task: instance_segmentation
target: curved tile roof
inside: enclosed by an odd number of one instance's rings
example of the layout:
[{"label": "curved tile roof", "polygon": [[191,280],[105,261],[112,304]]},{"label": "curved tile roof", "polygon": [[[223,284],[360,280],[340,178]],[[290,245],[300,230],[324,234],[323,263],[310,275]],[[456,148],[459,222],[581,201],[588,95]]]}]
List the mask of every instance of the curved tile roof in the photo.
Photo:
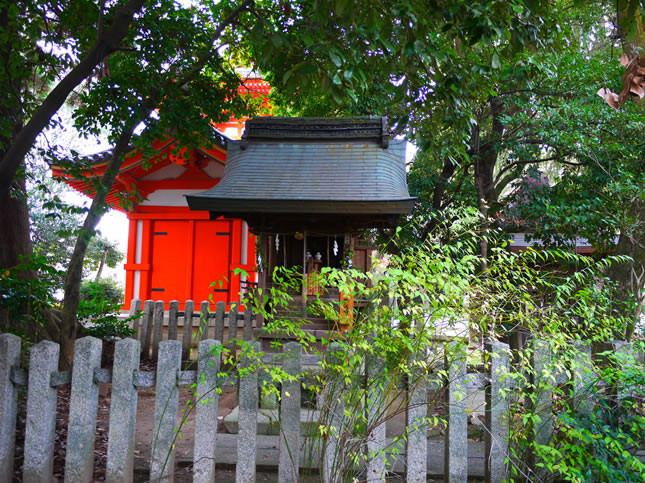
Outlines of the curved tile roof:
[{"label": "curved tile roof", "polygon": [[405,141],[392,141],[385,150],[372,132],[367,137],[352,136],[348,139],[311,138],[295,139],[291,136],[286,140],[248,137],[246,141],[228,142],[228,156],[223,178],[215,187],[205,192],[186,196],[191,209],[206,210],[216,213],[360,213],[400,214],[409,212],[414,200],[407,191],[405,164]]}]

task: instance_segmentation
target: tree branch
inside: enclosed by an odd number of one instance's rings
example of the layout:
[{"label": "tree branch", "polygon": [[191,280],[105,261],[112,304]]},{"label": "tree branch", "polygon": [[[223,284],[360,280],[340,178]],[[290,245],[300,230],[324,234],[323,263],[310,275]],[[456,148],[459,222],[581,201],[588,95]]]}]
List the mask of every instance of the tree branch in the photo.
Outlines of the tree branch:
[{"label": "tree branch", "polygon": [[8,190],[22,161],[33,145],[37,137],[47,126],[51,118],[63,104],[74,88],[90,75],[103,59],[115,51],[127,33],[133,16],[143,7],[145,0],[129,0],[124,6],[116,11],[110,28],[104,31],[98,38],[94,46],[82,60],[67,74],[49,94],[35,112],[29,121],[18,133],[7,151],[0,161],[0,195]]}]

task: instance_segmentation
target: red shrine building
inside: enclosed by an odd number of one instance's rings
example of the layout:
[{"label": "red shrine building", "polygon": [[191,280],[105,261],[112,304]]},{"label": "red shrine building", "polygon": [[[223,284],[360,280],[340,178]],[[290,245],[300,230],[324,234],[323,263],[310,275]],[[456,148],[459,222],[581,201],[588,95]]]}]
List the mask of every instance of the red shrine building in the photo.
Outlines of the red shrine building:
[{"label": "red shrine building", "polygon": [[[132,299],[179,300],[181,311],[186,300],[237,302],[247,283],[256,281],[255,237],[249,232],[247,223],[238,218],[222,217],[212,220],[208,211],[193,211],[189,209],[184,195],[199,193],[216,186],[223,175],[227,157],[228,140],[240,138],[246,120],[231,119],[228,123],[215,126],[218,142],[209,149],[191,149],[186,159],[185,151],[176,154],[177,146],[172,138],[158,140],[152,145],[158,153],[153,160],[145,160],[143,154],[134,150],[128,155],[107,198],[108,205],[127,214],[128,222],[128,240],[124,307],[130,307]],[[86,178],[102,176],[112,153],[110,149],[90,156],[91,169],[82,180],[66,177],[62,168],[53,166],[53,176],[64,178],[66,183],[82,193],[93,196]],[[240,93],[267,96],[270,87],[263,79],[247,77]],[[135,192],[140,201],[135,203],[122,202]],[[247,278],[240,270],[248,272]]]}]

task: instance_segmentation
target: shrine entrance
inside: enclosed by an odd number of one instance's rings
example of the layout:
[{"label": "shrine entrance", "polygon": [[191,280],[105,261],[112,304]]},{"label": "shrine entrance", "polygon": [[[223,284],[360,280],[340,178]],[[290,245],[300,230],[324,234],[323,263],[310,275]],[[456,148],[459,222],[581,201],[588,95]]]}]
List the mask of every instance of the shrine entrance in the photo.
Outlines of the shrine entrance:
[{"label": "shrine entrance", "polygon": [[265,282],[268,287],[273,284],[273,275],[277,267],[283,267],[303,274],[303,278],[306,283],[302,289],[303,295],[318,295],[319,291],[315,274],[320,272],[323,267],[340,268],[349,263],[345,256],[346,249],[344,241],[344,235],[326,235],[302,232],[286,233],[266,234],[261,236],[261,241],[266,264]]}]

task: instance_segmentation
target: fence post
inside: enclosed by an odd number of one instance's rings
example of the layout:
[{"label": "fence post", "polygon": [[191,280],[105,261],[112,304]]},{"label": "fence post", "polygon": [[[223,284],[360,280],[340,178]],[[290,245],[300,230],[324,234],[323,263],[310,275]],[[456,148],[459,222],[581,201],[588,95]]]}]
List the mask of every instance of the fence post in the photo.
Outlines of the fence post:
[{"label": "fence post", "polygon": [[152,339],[153,323],[153,309],[154,301],[150,300],[146,300],[144,303],[144,315],[142,321],[141,332],[142,352],[144,358],[147,359],[150,357],[150,347]]},{"label": "fence post", "polygon": [[138,394],[133,382],[134,372],[139,367],[140,353],[140,342],[132,339],[124,339],[116,342],[113,369],[110,410],[106,474],[106,482],[111,483],[125,482],[129,483],[133,481],[135,436],[136,417]]},{"label": "fence post", "polygon": [[[302,370],[301,363],[302,346],[296,342],[290,342],[284,345],[283,370],[295,380],[282,381],[280,409],[281,429],[279,452],[279,482],[299,482],[300,429],[300,418],[301,384],[298,378]],[[249,306],[246,311],[250,311]]]},{"label": "fence post", "polygon": [[[553,429],[552,398],[553,393],[552,386],[555,382],[552,363],[553,356],[552,349],[546,341],[535,339],[533,342],[531,360],[533,370],[531,380],[533,387],[534,394],[533,401],[531,408],[534,413],[534,417],[531,430],[534,444],[539,445],[548,445],[552,438]],[[530,469],[537,474],[542,474],[545,470],[539,470],[536,465],[539,461],[534,447],[530,454],[529,463]]]},{"label": "fence post", "polygon": [[204,341],[202,340],[208,339],[209,323],[209,301],[202,301],[200,308],[200,322],[199,337],[199,341]]},{"label": "fence post", "polygon": [[163,338],[163,330],[164,308],[164,302],[160,300],[154,302],[154,326],[152,342],[152,361],[157,360],[159,351],[159,345]]},{"label": "fence post", "polygon": [[168,340],[177,340],[177,333],[178,317],[179,303],[176,299],[169,302],[169,313],[168,336]]},{"label": "fence post", "polygon": [[171,481],[174,470],[175,456],[174,445],[177,421],[179,393],[177,384],[178,374],[181,365],[182,343],[178,341],[162,341],[159,346],[159,354],[157,366],[155,397],[153,443],[151,461],[150,480],[155,481]]},{"label": "fence post", "polygon": [[591,387],[593,376],[592,369],[591,350],[591,346],[588,341],[578,341],[574,342],[575,353],[573,363],[574,363],[573,374],[573,398],[574,408],[579,412],[586,415],[590,415],[593,408],[593,403]]},{"label": "fence post", "polygon": [[486,408],[485,413],[486,421],[485,444],[485,480],[490,483],[495,483],[507,479],[507,466],[505,462],[509,448],[508,440],[509,436],[509,429],[507,417],[508,408],[505,392],[509,387],[508,375],[510,371],[510,351],[508,345],[497,341],[491,341],[486,344],[486,351],[489,357],[489,382],[486,386]]},{"label": "fence post", "polygon": [[187,300],[185,304],[184,315],[184,320],[182,338],[182,356],[183,360],[189,360],[192,342],[192,322],[194,307],[194,302],[191,300]]},{"label": "fence post", "polygon": [[[129,316],[132,317],[137,315],[141,310],[141,299],[132,299],[130,311]],[[134,337],[139,340],[141,335],[141,326],[142,322],[141,317],[131,320],[132,327],[135,332]]]},{"label": "fence post", "polygon": [[231,303],[230,306],[228,320],[229,326],[228,335],[227,346],[234,354],[236,347],[235,340],[237,337],[237,319],[239,307],[239,303]]},{"label": "fence post", "polygon": [[194,483],[211,482],[215,480],[217,425],[219,395],[217,391],[217,378],[220,368],[220,355],[218,349],[221,341],[209,339],[199,342],[198,359],[196,415],[195,426],[193,479]]},{"label": "fence post", "polygon": [[468,469],[467,434],[466,389],[464,380],[467,373],[465,355],[459,343],[451,342],[446,348],[445,361],[448,378],[448,382],[445,394],[448,426],[445,435],[445,461],[444,468],[445,482],[466,482]]},{"label": "fence post", "polygon": [[244,329],[243,336],[245,341],[250,341],[253,337],[253,314],[252,309],[250,303],[245,307],[244,318]]},{"label": "fence post", "polygon": [[58,370],[59,350],[59,345],[49,341],[41,341],[32,347],[30,356],[25,437],[23,473],[23,483],[50,483],[53,471],[54,439],[55,435],[57,390],[50,385],[52,373]]},{"label": "fence post", "polygon": [[72,375],[66,457],[65,462],[65,481],[74,482],[88,482],[93,480],[94,450],[99,390],[98,385],[94,380],[94,370],[101,367],[102,340],[92,337],[85,337],[75,341]]},{"label": "fence post", "polygon": [[[257,368],[249,369],[253,363],[247,354],[243,354],[240,367],[244,374],[240,376],[239,391],[239,424],[237,450],[236,483],[243,483],[255,481],[256,471],[256,445],[258,401],[258,379]],[[259,347],[258,343],[254,343],[247,349],[257,353]]]},{"label": "fence post", "polygon": [[377,354],[373,354],[368,357],[366,366],[367,378],[366,405],[368,430],[367,445],[367,477],[368,481],[384,481],[386,476],[384,451],[386,446],[386,438],[384,418],[383,417],[386,410],[385,392],[383,386],[386,382],[384,381],[383,372],[385,366],[382,358]]},{"label": "fence post", "polygon": [[[625,341],[613,340],[615,341],[611,341],[611,345],[613,352],[618,358],[618,363],[626,363],[628,358],[634,355],[633,353],[631,344]],[[629,396],[629,389],[623,386],[618,386],[616,389],[616,395],[618,406],[621,409],[624,399]]]},{"label": "fence post", "polygon": [[[322,479],[324,483],[328,483],[333,480],[333,473],[337,460],[337,456],[339,449],[339,440],[343,430],[344,403],[343,396],[343,380],[335,375],[328,374],[329,378],[326,383],[323,407],[328,411],[328,420],[325,421],[328,431],[327,436],[323,441],[323,449],[322,462],[323,470]],[[327,356],[331,365],[337,366],[341,363],[343,351],[341,345],[337,343],[331,343],[328,349]],[[321,411],[321,416],[325,413]]]},{"label": "fence post", "polygon": [[225,302],[221,301],[216,303],[215,331],[215,339],[223,343],[224,339],[224,326],[225,306]]},{"label": "fence post", "polygon": [[13,475],[13,464],[16,430],[17,402],[18,390],[11,379],[12,368],[19,368],[21,339],[14,334],[0,334],[0,341],[0,480],[5,474],[10,482]]},{"label": "fence post", "polygon": [[428,381],[424,374],[425,368],[419,364],[421,358],[418,353],[410,359],[410,373],[407,378],[407,390],[408,404],[406,411],[407,440],[406,445],[406,481],[414,483],[427,482],[427,387]]}]

